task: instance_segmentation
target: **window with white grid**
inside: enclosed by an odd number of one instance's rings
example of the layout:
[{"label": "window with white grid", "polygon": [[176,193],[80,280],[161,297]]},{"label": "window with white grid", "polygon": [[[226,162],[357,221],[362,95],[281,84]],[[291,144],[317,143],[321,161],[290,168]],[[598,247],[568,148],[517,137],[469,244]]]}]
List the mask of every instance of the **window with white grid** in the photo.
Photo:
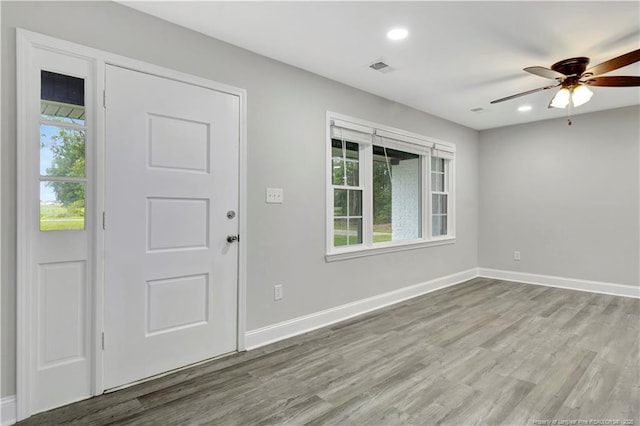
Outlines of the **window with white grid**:
[{"label": "window with white grid", "polygon": [[447,243],[455,241],[454,177],[455,145],[408,132],[334,113],[328,113],[327,186],[327,261]]}]

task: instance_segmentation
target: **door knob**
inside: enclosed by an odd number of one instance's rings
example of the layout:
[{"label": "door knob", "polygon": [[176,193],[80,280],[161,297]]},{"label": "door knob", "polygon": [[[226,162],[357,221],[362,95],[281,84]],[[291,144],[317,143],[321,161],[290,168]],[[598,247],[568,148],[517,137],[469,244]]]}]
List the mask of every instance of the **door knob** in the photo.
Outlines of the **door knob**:
[{"label": "door knob", "polygon": [[239,241],[239,237],[238,235],[230,234],[227,237],[227,242],[230,243],[236,242]]}]

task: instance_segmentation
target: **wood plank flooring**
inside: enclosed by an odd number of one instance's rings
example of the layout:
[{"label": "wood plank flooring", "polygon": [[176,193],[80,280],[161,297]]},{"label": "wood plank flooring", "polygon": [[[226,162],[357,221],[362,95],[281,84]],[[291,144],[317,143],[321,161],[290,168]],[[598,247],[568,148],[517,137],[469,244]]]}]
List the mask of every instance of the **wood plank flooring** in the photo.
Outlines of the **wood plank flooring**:
[{"label": "wood plank flooring", "polygon": [[552,420],[568,421],[614,421],[606,424],[640,424],[640,300],[479,278],[316,331],[249,352],[236,354],[123,390],[33,416],[20,425],[78,424],[83,425],[333,425],[422,425],[437,424],[452,425],[493,424],[516,425],[554,424]]}]

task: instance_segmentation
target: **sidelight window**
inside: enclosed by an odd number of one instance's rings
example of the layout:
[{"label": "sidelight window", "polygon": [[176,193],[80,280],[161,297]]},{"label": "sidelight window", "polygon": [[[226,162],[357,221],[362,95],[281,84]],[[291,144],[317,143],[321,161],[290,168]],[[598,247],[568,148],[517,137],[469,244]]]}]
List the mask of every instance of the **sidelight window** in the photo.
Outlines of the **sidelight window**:
[{"label": "sidelight window", "polygon": [[85,149],[87,125],[85,114],[85,83],[84,79],[42,70],[41,74],[40,129],[40,231],[71,230],[85,230],[85,198],[87,181],[85,166]]}]

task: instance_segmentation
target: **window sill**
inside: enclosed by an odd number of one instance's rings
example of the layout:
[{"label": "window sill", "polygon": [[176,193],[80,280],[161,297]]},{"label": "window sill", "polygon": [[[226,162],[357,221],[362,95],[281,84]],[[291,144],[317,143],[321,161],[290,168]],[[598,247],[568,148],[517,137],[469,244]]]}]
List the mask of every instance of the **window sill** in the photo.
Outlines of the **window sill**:
[{"label": "window sill", "polygon": [[455,237],[448,237],[435,240],[403,243],[399,243],[394,245],[376,246],[339,251],[326,254],[325,258],[327,262],[337,261],[355,258],[370,256],[387,253],[403,251],[443,245],[454,244],[456,240]]}]

